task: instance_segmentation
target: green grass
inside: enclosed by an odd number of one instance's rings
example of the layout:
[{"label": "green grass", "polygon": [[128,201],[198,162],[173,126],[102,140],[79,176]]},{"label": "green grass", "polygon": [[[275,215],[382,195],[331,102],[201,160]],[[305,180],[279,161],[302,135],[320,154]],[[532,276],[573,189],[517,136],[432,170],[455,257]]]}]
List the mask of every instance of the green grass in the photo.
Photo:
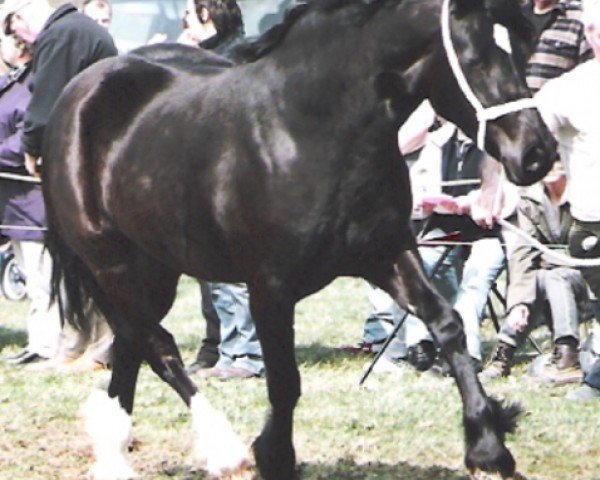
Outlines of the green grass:
[{"label": "green grass", "polygon": [[[453,382],[420,376],[411,371],[372,375],[363,390],[356,386],[367,360],[339,353],[333,347],[360,339],[365,316],[369,310],[362,281],[342,278],[324,290],[297,305],[297,351],[302,377],[302,396],[295,415],[295,441],[302,479],[349,479],[467,480],[463,464],[464,448],[460,423],[461,407]],[[61,374],[28,372],[0,365],[0,480],[83,479],[91,460],[91,450],[77,414],[79,406],[95,385],[106,380],[106,374]],[[600,431],[598,427],[598,405],[570,404],[563,399],[568,388],[544,388],[526,382],[525,363],[517,367],[515,376],[492,383],[487,389],[491,394],[522,403],[527,413],[521,418],[517,435],[509,436],[508,444],[517,458],[519,469],[529,480],[597,480],[600,476]],[[177,396],[146,367],[142,369],[136,397],[134,436],[142,443],[130,456],[135,469],[148,479],[204,479],[202,472],[194,472],[188,456],[191,444],[190,415]],[[267,403],[264,379],[236,382],[204,382],[201,389],[213,404],[223,409],[245,442],[249,445],[263,424]],[[195,282],[186,278],[180,283],[177,303],[163,324],[175,335],[186,362],[191,362],[205,327],[199,311],[199,290]],[[24,325],[27,312],[27,303],[0,302],[0,357],[18,352],[25,342]],[[484,330],[489,351],[492,334],[488,326]]]}]

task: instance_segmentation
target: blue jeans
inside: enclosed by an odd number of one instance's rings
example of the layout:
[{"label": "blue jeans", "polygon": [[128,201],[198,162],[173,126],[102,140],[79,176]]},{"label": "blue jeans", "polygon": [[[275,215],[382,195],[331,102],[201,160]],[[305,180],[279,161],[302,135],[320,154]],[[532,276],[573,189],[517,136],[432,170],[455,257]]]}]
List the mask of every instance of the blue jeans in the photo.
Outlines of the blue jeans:
[{"label": "blue jeans", "polygon": [[505,253],[498,238],[485,238],[473,242],[470,254],[464,265],[462,278],[454,305],[454,308],[462,318],[466,336],[468,350],[471,357],[481,360],[481,343],[480,326],[487,299],[492,286],[505,265]]},{"label": "blue jeans", "polygon": [[[365,342],[374,343],[383,342],[389,335],[395,326],[404,316],[404,312],[387,293],[371,285],[368,285],[368,298],[372,306],[372,311],[365,323],[363,337]],[[401,358],[406,357],[406,351],[407,347],[415,344],[422,340],[430,340],[431,338],[425,325],[416,317],[409,315],[404,325],[399,331],[397,337],[391,344],[387,352],[392,358]],[[452,304],[458,287],[456,267],[460,248],[454,248],[438,268],[433,278],[434,285],[446,300]],[[446,249],[446,247],[420,247],[419,252],[423,260],[425,270],[429,276],[433,268]],[[426,238],[433,238],[445,235],[442,231],[435,229],[427,234]]]},{"label": "blue jeans", "polygon": [[[463,267],[462,280],[458,284],[458,266],[461,247],[455,247],[438,269],[434,275],[433,282],[439,292],[454,308],[462,318],[467,341],[467,348],[471,357],[481,360],[481,347],[480,324],[490,290],[505,264],[505,255],[499,238],[483,238],[472,243],[470,254]],[[411,346],[425,340],[431,341],[432,337],[424,323],[416,317],[409,315],[404,330],[399,332],[407,346]],[[420,247],[419,251],[423,259],[425,270],[429,274],[447,247]],[[442,236],[443,232],[432,230],[427,236],[435,237]],[[403,315],[402,311],[398,308],[394,316],[394,321],[398,321]]]},{"label": "blue jeans", "polygon": [[219,359],[215,367],[222,369],[232,367],[243,368],[257,374],[262,374],[264,370],[264,364],[262,358],[262,350],[256,334],[255,325],[250,313],[248,292],[246,284],[207,283],[213,304],[220,321],[220,330]]}]

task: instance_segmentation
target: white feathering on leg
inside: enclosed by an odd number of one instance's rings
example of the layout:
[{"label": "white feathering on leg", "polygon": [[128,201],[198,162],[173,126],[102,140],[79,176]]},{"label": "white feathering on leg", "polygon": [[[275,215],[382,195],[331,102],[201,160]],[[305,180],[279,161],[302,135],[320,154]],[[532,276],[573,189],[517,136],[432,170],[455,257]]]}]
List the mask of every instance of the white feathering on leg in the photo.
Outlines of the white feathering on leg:
[{"label": "white feathering on leg", "polygon": [[191,404],[192,417],[195,440],[194,452],[196,461],[206,464],[206,468],[211,475],[217,476],[235,471],[244,467],[250,465],[248,451],[239,438],[234,432],[232,426],[222,413],[213,408],[203,396],[198,393],[192,397]]},{"label": "white feathering on leg", "polygon": [[86,431],[91,438],[96,462],[89,470],[88,478],[94,480],[129,480],[139,477],[129,465],[125,456],[131,437],[132,422],[130,417],[120,405],[117,398],[110,399],[106,393],[95,389],[82,407],[82,413],[84,418]]}]

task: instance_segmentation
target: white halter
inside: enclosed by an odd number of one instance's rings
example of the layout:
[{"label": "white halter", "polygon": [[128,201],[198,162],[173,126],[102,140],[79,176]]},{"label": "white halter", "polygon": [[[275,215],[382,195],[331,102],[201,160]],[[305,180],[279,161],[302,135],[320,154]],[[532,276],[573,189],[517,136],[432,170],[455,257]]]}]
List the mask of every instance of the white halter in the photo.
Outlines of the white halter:
[{"label": "white halter", "polygon": [[449,8],[450,0],[443,0],[441,16],[441,29],[444,48],[452,71],[461,90],[475,111],[479,124],[477,138],[477,146],[480,150],[484,150],[487,121],[495,119],[506,114],[521,110],[527,108],[536,108],[535,102],[533,98],[524,98],[503,104],[485,108],[478,99],[469,85],[462,69],[459,63],[458,58],[451,39],[450,26],[450,15]]}]

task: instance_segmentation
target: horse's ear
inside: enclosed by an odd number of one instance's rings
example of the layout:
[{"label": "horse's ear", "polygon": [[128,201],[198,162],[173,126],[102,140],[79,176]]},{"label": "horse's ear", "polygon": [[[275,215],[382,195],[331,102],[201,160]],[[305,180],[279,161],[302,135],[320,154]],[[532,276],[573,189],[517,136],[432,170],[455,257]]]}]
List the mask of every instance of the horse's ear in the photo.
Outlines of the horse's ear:
[{"label": "horse's ear", "polygon": [[529,20],[524,14],[522,8],[522,4],[520,0],[485,0],[486,8],[490,17],[494,23],[500,24],[506,27],[510,33],[510,39],[513,56],[516,66],[524,72],[525,65],[535,46],[535,34],[533,26]]}]

